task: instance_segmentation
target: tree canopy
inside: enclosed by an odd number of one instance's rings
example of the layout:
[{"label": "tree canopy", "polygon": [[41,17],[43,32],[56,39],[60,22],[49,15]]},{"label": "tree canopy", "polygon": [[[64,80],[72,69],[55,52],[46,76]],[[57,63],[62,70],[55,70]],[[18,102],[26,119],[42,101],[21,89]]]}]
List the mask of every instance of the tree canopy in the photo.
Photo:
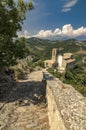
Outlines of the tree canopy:
[{"label": "tree canopy", "polygon": [[24,2],[24,0],[17,0],[16,2],[13,0],[1,0],[0,3],[0,68],[4,67],[2,66],[7,66],[14,65],[16,62],[17,58],[21,58],[26,55],[26,52],[28,52],[25,43],[24,39],[22,39],[18,40],[17,36],[17,32],[21,30],[22,28],[23,20],[25,19],[26,15],[26,11],[29,10],[29,11],[33,9],[34,8],[32,3],[30,2]]}]

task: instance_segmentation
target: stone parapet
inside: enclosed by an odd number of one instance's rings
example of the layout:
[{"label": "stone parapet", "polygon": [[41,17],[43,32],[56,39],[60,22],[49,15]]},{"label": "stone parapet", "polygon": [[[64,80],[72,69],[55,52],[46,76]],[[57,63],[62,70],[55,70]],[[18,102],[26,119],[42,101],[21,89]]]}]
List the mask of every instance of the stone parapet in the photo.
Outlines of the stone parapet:
[{"label": "stone parapet", "polygon": [[70,85],[65,84],[60,81],[59,79],[54,77],[46,71],[43,72],[43,73],[46,80],[46,94],[48,106],[48,111],[50,127],[50,130],[86,130],[86,98],[84,97],[79,93]]}]

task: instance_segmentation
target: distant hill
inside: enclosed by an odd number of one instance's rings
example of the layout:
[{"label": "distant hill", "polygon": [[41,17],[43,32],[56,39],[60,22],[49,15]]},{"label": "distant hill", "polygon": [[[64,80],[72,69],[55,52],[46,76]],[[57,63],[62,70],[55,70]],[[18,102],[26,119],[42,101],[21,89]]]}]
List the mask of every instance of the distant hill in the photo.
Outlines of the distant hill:
[{"label": "distant hill", "polygon": [[48,40],[36,38],[33,37],[33,38],[26,39],[26,43],[30,51],[30,54],[32,54],[39,58],[43,59],[43,60],[51,58],[52,47],[53,48],[58,48],[58,54],[61,54],[69,52],[73,53],[76,59],[79,59],[81,56],[81,58],[85,56],[86,56],[86,41],[78,41],[74,39],[64,40],[60,41],[56,40],[51,41],[53,40]]}]

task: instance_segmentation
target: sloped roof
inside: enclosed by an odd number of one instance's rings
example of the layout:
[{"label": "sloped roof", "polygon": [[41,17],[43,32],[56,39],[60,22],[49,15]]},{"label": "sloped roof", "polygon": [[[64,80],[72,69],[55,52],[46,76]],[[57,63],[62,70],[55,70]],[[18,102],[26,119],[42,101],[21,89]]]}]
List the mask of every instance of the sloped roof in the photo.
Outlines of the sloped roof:
[{"label": "sloped roof", "polygon": [[70,57],[74,54],[70,53],[64,53],[63,55],[63,59],[67,59],[72,58]]},{"label": "sloped roof", "polygon": [[69,63],[75,62],[75,59],[68,59],[70,60],[66,60],[67,65]]}]

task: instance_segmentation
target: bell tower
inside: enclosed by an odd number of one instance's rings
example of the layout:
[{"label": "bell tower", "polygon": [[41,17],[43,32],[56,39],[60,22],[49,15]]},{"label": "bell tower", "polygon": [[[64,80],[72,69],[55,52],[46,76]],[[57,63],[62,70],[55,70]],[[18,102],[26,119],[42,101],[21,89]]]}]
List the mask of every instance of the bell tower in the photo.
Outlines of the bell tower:
[{"label": "bell tower", "polygon": [[53,48],[52,51],[52,61],[55,61],[56,63],[57,57],[57,48]]}]

